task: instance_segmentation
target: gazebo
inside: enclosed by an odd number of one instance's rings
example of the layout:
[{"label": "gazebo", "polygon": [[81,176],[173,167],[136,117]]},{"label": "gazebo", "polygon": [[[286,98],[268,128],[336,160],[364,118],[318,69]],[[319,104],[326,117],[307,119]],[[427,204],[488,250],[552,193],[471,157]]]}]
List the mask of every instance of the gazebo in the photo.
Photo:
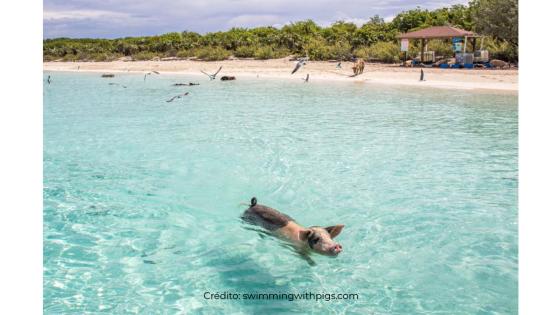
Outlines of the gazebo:
[{"label": "gazebo", "polygon": [[435,26],[419,30],[398,35],[397,36],[401,41],[411,39],[421,39],[421,62],[424,62],[424,53],[427,42],[431,39],[443,39],[464,38],[465,42],[463,46],[463,52],[466,52],[466,44],[469,38],[471,40],[473,51],[476,50],[476,39],[483,36],[478,35],[473,32],[449,26]]}]

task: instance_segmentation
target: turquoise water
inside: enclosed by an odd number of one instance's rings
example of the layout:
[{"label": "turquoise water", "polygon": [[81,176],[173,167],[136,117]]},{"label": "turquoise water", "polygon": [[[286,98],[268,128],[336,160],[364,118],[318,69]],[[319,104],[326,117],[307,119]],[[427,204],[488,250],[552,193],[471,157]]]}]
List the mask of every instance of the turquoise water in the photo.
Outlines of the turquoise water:
[{"label": "turquoise water", "polygon": [[[232,82],[209,81],[202,76],[151,76],[144,82],[140,74],[119,74],[115,79],[102,79],[98,74],[44,73],[52,75],[52,85],[44,85],[44,310],[46,314],[274,314],[516,314],[518,281],[517,194],[517,145],[518,117],[516,96],[430,89],[421,90],[364,84],[245,79]],[[246,229],[238,218],[251,197],[287,213],[304,225],[347,225],[337,240],[345,247],[338,258],[313,256],[318,265],[311,267],[276,240]],[[359,299],[281,300],[205,299],[204,293],[309,293],[359,294]],[[172,87],[172,82],[201,82],[199,87]],[[187,90],[192,94],[170,103],[164,101]],[[126,89],[107,82],[124,83]]]}]

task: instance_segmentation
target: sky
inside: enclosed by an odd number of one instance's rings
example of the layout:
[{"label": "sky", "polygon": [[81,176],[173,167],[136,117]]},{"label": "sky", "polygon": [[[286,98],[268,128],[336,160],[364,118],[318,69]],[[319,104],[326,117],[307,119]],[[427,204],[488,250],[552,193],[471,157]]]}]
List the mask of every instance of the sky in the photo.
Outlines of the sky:
[{"label": "sky", "polygon": [[424,9],[433,9],[458,4],[466,4],[468,0],[334,0],[176,0],[43,0],[43,38],[65,37],[76,38],[114,38],[130,36],[145,36],[161,34],[169,32],[194,31],[202,34],[217,31],[224,31],[233,27],[280,26],[293,22],[308,19],[312,19],[320,25],[325,26],[339,20],[349,21],[360,25],[376,14],[388,21],[401,11],[413,9],[419,6]]}]

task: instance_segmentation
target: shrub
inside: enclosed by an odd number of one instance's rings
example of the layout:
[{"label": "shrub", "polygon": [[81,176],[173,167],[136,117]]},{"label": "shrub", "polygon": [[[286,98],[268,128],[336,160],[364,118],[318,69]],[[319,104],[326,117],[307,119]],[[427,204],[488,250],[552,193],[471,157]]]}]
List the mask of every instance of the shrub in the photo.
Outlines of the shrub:
[{"label": "shrub", "polygon": [[343,42],[345,43],[337,43],[333,46],[329,46],[328,50],[329,52],[329,59],[344,60],[350,60],[352,57],[352,50],[350,44]]},{"label": "shrub", "polygon": [[203,48],[196,49],[195,54],[196,57],[203,60],[208,61],[215,61],[228,59],[230,55],[229,51],[223,48],[219,47],[201,47]]},{"label": "shrub", "polygon": [[195,57],[195,53],[193,49],[189,49],[187,50],[182,50],[177,52],[176,57],[180,58],[184,58]]},{"label": "shrub", "polygon": [[327,44],[325,40],[315,39],[311,39],[306,45],[305,43],[304,49],[306,53],[311,60],[323,60],[328,59]]},{"label": "shrub", "polygon": [[394,63],[399,61],[400,50],[399,46],[393,43],[387,42],[379,42],[371,46],[362,47],[358,48],[353,53],[358,57],[368,61],[379,61],[383,62]]},{"label": "shrub", "polygon": [[165,53],[167,57],[176,57],[178,53],[178,50],[175,48],[171,48]]},{"label": "shrub", "polygon": [[505,41],[498,41],[490,39],[485,39],[484,45],[483,49],[487,49],[489,51],[490,59],[498,59],[510,62],[516,63],[518,60],[518,51],[516,47],[512,45]]},{"label": "shrub", "polygon": [[66,61],[64,62],[71,61],[77,61],[78,59],[77,55],[71,54],[67,54],[63,56],[62,61]]},{"label": "shrub", "polygon": [[52,55],[43,55],[43,62],[53,61],[58,59],[60,58]]},{"label": "shrub", "polygon": [[91,55],[89,59],[91,59],[96,62],[111,61],[113,61],[121,57],[120,55],[108,53],[99,53],[97,54]]},{"label": "shrub", "polygon": [[234,52],[234,56],[241,58],[250,58],[255,57],[256,51],[257,51],[257,47],[253,46],[239,46]]},{"label": "shrub", "polygon": [[133,55],[132,58],[134,60],[150,60],[157,56],[155,53],[147,51],[143,51]]},{"label": "shrub", "polygon": [[256,51],[254,56],[258,59],[270,59],[281,58],[289,55],[290,53],[288,49],[282,48],[276,48],[276,49],[271,46],[265,46],[263,47],[259,47]]},{"label": "shrub", "polygon": [[428,43],[428,51],[434,51],[436,56],[451,57],[454,55],[452,44],[450,41],[436,40],[430,40]]},{"label": "shrub", "polygon": [[311,60],[348,60],[352,57],[351,49],[350,45],[345,42],[339,42],[333,45],[329,45],[325,40],[319,39],[312,39],[306,44],[304,48],[306,52]]}]

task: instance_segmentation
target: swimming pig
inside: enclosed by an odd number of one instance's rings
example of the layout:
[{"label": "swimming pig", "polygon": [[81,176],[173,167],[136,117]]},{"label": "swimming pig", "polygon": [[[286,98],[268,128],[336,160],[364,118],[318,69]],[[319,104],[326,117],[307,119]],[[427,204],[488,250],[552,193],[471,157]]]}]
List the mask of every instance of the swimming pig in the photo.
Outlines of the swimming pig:
[{"label": "swimming pig", "polygon": [[308,251],[310,251],[329,256],[337,256],[342,250],[342,246],[332,239],[339,235],[344,227],[344,225],[336,225],[327,227],[313,226],[306,228],[299,225],[289,216],[269,207],[263,205],[257,204],[257,198],[252,197],[250,206],[243,214],[241,218],[247,222],[261,227],[267,230],[273,235],[288,241],[294,245],[300,254],[304,255]]}]

